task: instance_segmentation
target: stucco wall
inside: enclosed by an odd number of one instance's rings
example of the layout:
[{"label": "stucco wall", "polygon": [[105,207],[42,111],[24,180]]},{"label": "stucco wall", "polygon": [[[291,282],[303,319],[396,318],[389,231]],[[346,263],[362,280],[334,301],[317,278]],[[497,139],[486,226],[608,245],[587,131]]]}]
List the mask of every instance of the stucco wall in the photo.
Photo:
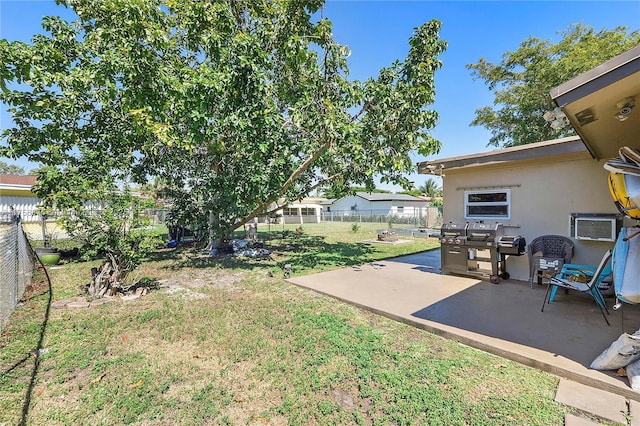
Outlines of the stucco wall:
[{"label": "stucco wall", "polygon": [[[389,214],[393,203],[390,201],[378,201],[374,203],[371,202],[358,196],[347,196],[335,201],[331,207],[331,212],[345,214],[345,215],[352,214]],[[352,210],[352,206],[356,206],[356,210]]]},{"label": "stucco wall", "polygon": [[[444,202],[443,218],[445,222],[464,222],[469,220],[464,218],[464,190],[509,188],[511,193],[511,216],[509,220],[501,221],[505,226],[505,235],[523,235],[528,242],[540,235],[551,234],[569,236],[569,217],[571,213],[618,213],[609,192],[607,181],[608,173],[603,167],[604,161],[593,160],[587,153],[582,153],[542,159],[535,161],[515,161],[501,164],[487,165],[446,170],[443,180]],[[613,247],[613,242],[603,242],[574,240],[576,246],[573,263],[597,264],[606,250]],[[507,270],[513,279],[528,280],[529,271],[527,255],[518,257],[510,256],[506,263]]]},{"label": "stucco wall", "polygon": [[[418,217],[425,214],[425,210],[428,205],[427,202],[406,200],[392,200],[370,201],[358,196],[346,196],[334,202],[330,207],[330,212],[337,214],[350,215],[350,214],[373,215],[393,215],[411,217]],[[398,211],[398,206],[403,206],[402,211]],[[356,210],[350,209],[356,205]]]}]

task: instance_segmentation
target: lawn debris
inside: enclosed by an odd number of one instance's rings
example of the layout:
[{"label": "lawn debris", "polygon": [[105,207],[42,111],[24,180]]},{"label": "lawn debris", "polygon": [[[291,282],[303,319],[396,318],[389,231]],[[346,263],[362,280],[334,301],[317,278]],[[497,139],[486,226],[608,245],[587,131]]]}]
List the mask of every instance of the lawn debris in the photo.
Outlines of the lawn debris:
[{"label": "lawn debris", "polygon": [[137,388],[143,385],[145,383],[141,380],[139,381],[129,385],[128,388],[131,389]]},{"label": "lawn debris", "polygon": [[378,233],[377,237],[378,241],[394,242],[398,241],[398,237],[397,233],[390,231],[385,230],[383,231]]},{"label": "lawn debris", "polygon": [[265,249],[262,242],[255,241],[247,239],[233,239],[229,243],[221,245],[208,251],[209,256],[219,256],[229,254],[239,257],[258,258],[269,258],[271,254],[271,250]]},{"label": "lawn debris", "polygon": [[91,383],[97,383],[101,381],[106,375],[108,373],[103,372],[95,378],[91,380]]}]

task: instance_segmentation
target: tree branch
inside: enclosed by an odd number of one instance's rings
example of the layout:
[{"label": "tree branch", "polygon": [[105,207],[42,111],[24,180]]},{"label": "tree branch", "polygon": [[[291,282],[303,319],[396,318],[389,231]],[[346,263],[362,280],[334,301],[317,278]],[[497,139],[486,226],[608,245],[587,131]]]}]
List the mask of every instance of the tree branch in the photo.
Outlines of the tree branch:
[{"label": "tree branch", "polygon": [[332,145],[330,140],[326,142],[299,166],[289,177],[285,182],[282,187],[276,195],[266,200],[260,204],[245,217],[237,221],[232,225],[232,229],[234,229],[238,226],[252,219],[264,211],[272,203],[277,202],[291,186],[295,183],[296,179],[310,167],[322,154],[325,151]]},{"label": "tree branch", "polygon": [[370,104],[370,103],[368,100],[359,111],[351,117],[350,122],[352,122],[352,123],[358,119],[367,111]]}]

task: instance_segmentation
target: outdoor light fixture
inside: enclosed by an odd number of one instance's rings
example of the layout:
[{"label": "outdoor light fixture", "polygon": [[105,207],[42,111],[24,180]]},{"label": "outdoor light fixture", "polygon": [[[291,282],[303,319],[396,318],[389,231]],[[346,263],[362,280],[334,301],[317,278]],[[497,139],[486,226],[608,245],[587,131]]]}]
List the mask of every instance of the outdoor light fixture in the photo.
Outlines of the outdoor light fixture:
[{"label": "outdoor light fixture", "polygon": [[569,124],[569,122],[566,116],[558,106],[552,111],[547,111],[543,114],[543,118],[550,124],[551,128],[557,131]]},{"label": "outdoor light fixture", "polygon": [[627,97],[617,102],[616,107],[618,111],[615,116],[616,119],[621,122],[627,120],[632,111],[635,106],[635,97]]}]

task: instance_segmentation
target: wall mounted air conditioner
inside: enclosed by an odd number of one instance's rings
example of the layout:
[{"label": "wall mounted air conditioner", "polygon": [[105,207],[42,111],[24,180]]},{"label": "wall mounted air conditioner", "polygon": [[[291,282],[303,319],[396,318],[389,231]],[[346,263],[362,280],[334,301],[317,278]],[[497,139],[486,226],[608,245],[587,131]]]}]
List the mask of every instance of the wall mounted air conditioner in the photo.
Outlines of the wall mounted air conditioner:
[{"label": "wall mounted air conditioner", "polygon": [[599,241],[611,242],[616,241],[617,235],[622,225],[623,216],[616,214],[579,213],[572,213],[570,217],[570,236],[578,240]]}]

